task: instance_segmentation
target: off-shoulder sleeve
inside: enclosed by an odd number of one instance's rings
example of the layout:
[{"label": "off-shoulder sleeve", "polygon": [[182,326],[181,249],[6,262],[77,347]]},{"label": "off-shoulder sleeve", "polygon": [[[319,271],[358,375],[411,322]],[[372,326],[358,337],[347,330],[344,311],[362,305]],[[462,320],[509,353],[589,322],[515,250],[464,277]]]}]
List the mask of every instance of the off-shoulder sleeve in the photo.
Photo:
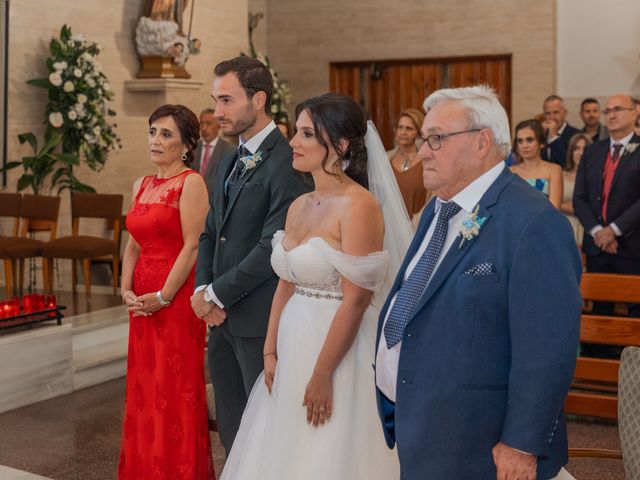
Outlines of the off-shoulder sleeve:
[{"label": "off-shoulder sleeve", "polygon": [[272,249],[275,249],[277,245],[279,245],[282,241],[282,240],[285,235],[285,231],[283,230],[277,230],[274,234],[271,241],[272,245]]},{"label": "off-shoulder sleeve", "polygon": [[382,287],[389,265],[389,255],[387,251],[375,252],[365,256],[355,256],[344,253],[337,250],[332,247],[321,238],[312,238],[308,242],[317,248],[323,254],[325,258],[340,274],[351,282],[362,288],[376,292]]}]

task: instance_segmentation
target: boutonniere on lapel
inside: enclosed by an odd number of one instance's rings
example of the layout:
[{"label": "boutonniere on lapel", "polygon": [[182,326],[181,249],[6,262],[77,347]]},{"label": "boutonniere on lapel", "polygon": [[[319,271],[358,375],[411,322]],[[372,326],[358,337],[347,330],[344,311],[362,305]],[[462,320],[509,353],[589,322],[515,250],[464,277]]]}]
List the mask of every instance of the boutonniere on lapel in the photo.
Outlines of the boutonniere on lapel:
[{"label": "boutonniere on lapel", "polygon": [[624,151],[623,154],[633,154],[637,148],[640,144],[638,143],[629,143],[624,147]]},{"label": "boutonniere on lapel", "polygon": [[479,207],[479,203],[473,211],[462,223],[460,230],[461,240],[459,245],[459,249],[462,248],[465,242],[470,242],[474,238],[479,235],[482,226],[488,217],[478,217]]},{"label": "boutonniere on lapel", "polygon": [[248,171],[256,167],[261,160],[262,162],[262,152],[258,150],[255,154],[251,155],[247,155],[240,158],[240,160],[244,166],[242,173],[241,172],[241,177],[245,175]]}]

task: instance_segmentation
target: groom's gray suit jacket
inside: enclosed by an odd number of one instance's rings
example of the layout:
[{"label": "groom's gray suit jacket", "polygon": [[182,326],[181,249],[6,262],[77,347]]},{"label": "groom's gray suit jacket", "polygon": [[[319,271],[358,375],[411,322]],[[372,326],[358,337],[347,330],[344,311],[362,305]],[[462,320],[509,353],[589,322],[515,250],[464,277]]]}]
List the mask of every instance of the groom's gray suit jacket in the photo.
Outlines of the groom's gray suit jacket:
[{"label": "groom's gray suit jacket", "polygon": [[225,182],[237,161],[237,150],[224,157],[216,172],[211,207],[206,220],[205,230],[200,239],[195,278],[195,286],[213,283],[213,290],[226,309],[228,326],[230,334],[241,337],[265,337],[271,304],[278,280],[271,267],[270,258],[272,250],[271,241],[274,233],[284,227],[287,212],[292,200],[310,189],[312,182],[306,182],[301,174],[293,169],[291,149],[278,129],[274,129],[260,145],[261,159],[254,168],[247,170],[239,180],[227,199],[225,193]]}]

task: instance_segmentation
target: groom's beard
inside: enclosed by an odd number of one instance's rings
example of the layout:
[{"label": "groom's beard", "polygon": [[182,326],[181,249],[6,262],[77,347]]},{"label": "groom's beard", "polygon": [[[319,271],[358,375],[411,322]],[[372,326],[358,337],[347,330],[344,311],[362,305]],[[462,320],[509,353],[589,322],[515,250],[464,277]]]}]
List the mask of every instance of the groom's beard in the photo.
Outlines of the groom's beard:
[{"label": "groom's beard", "polygon": [[256,123],[257,116],[251,105],[249,105],[243,117],[235,121],[229,118],[225,118],[219,119],[223,122],[228,122],[221,127],[225,135],[230,136],[234,136],[241,135]]}]

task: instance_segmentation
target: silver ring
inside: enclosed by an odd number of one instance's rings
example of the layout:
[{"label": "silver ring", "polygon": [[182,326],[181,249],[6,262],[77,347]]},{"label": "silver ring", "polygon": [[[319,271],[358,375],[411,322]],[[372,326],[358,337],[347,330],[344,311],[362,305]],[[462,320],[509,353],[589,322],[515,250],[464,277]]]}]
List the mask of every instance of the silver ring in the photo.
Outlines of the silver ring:
[{"label": "silver ring", "polygon": [[326,410],[324,409],[326,408],[323,407],[319,408],[319,410],[320,412],[324,412]]}]

